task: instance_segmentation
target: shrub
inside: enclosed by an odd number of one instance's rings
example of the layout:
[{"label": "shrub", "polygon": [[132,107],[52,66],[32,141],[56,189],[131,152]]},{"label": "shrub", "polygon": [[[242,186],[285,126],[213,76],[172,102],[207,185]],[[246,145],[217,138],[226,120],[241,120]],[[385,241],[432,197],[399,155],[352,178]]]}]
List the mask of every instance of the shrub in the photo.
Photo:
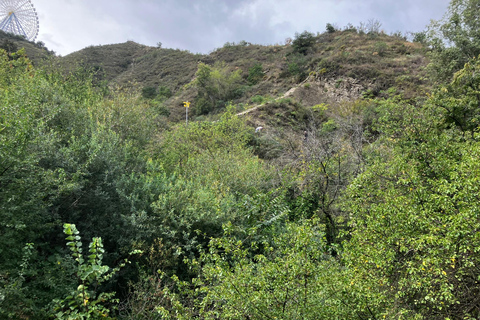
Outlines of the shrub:
[{"label": "shrub", "polygon": [[217,64],[213,67],[200,62],[196,75],[195,85],[197,89],[196,108],[197,115],[205,114],[218,108],[224,107],[227,102],[243,94],[242,87],[242,83],[241,70],[231,71],[228,68],[224,63]]},{"label": "shrub", "polygon": [[289,77],[287,76],[295,77],[297,82],[304,80],[308,76],[307,67],[308,67],[307,62],[307,58],[303,55],[299,53],[289,55],[286,67],[283,71],[281,75],[283,77]]},{"label": "shrub", "polygon": [[252,97],[251,96],[250,100],[252,103],[257,104],[262,104],[268,100],[264,97],[260,95],[256,95]]},{"label": "shrub", "polygon": [[127,261],[121,264],[119,268],[110,269],[110,267],[102,264],[104,251],[103,246],[102,239],[98,237],[94,237],[89,245],[89,255],[85,257],[82,253],[82,245],[81,238],[75,224],[64,224],[64,232],[67,237],[67,245],[70,249],[72,258],[75,260],[75,276],[78,281],[78,286],[63,300],[55,300],[55,319],[94,319],[101,318],[110,319],[109,314],[112,308],[107,305],[113,303],[118,303],[118,300],[113,298],[115,292],[107,293],[103,292],[99,293],[98,288],[102,283],[110,279]]},{"label": "shrub", "polygon": [[376,42],[374,46],[374,51],[378,53],[378,55],[382,57],[386,54],[388,49],[388,45],[384,42]]},{"label": "shrub", "polygon": [[336,30],[334,26],[332,24],[328,23],[326,25],[326,31],[329,33],[334,33]]},{"label": "shrub", "polygon": [[263,69],[262,64],[258,63],[249,69],[249,74],[247,78],[248,84],[253,85],[258,84],[256,83],[260,82],[264,75],[263,73]]},{"label": "shrub", "polygon": [[142,97],[146,99],[152,99],[156,97],[157,95],[156,88],[154,87],[148,86],[150,87],[144,87],[142,90]]},{"label": "shrub", "polygon": [[357,28],[350,23],[349,23],[344,27],[344,31],[348,32],[352,32],[357,33]]},{"label": "shrub", "polygon": [[417,32],[413,33],[413,40],[411,41],[419,43],[424,44],[427,42],[427,35],[425,31],[421,31],[423,32]]},{"label": "shrub", "polygon": [[12,41],[11,41],[8,39],[4,39],[0,46],[0,49],[4,49],[8,53],[10,54],[16,52],[18,49],[17,45]]},{"label": "shrub", "polygon": [[294,50],[294,52],[306,55],[311,48],[312,48],[316,41],[315,35],[314,34],[307,31],[305,31],[300,34],[296,33],[295,38],[292,43],[292,46]]},{"label": "shrub", "polygon": [[[233,228],[231,224],[225,226],[225,237],[211,240],[209,252],[205,252],[193,265],[202,265],[201,276],[194,282],[202,287],[197,301],[199,310],[189,310],[191,315],[197,312],[205,319],[354,319],[352,303],[346,302],[340,294],[345,287],[341,274],[342,270],[337,261],[329,256],[322,225],[308,221],[301,225],[289,223],[275,235],[250,244],[235,238],[230,233]],[[249,231],[248,237],[252,237],[258,230]]]},{"label": "shrub", "polygon": [[158,91],[158,96],[159,96],[163,97],[168,98],[172,96],[172,92],[171,92],[170,88],[169,88],[165,86],[159,86]]}]

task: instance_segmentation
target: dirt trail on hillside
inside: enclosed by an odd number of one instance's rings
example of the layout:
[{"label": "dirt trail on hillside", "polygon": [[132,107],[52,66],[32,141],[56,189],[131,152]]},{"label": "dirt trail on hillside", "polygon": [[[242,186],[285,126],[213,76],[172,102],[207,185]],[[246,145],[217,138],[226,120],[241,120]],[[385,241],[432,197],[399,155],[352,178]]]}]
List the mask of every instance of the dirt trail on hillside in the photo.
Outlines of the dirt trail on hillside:
[{"label": "dirt trail on hillside", "polygon": [[[354,101],[362,97],[363,92],[373,87],[373,83],[362,84],[356,79],[347,77],[335,78],[327,78],[319,79],[311,75],[309,77],[283,94],[282,96],[274,100],[275,101],[286,98],[292,97],[297,101],[308,106],[323,103],[333,104],[334,105],[346,101]],[[250,108],[237,114],[239,116],[247,114],[266,104],[264,103]]]},{"label": "dirt trail on hillside", "polygon": [[[308,77],[308,78],[298,85],[290,89],[286,92],[280,97],[274,100],[275,101],[277,100],[286,98],[290,96],[301,86],[308,81],[310,77]],[[263,104],[257,105],[253,107],[241,112],[236,114],[237,116],[241,116],[249,113],[255,110],[264,105],[266,104],[264,102]]]}]

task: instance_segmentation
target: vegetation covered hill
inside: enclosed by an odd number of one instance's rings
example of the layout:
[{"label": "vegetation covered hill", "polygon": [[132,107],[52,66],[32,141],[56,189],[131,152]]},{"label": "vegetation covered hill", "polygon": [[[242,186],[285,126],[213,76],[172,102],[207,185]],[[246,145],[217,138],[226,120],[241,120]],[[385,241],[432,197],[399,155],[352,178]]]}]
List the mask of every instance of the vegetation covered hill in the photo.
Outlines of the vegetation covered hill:
[{"label": "vegetation covered hill", "polygon": [[[145,97],[158,100],[172,114],[172,120],[181,120],[183,101],[193,101],[192,107],[197,115],[208,113],[225,107],[227,100],[247,107],[269,99],[275,99],[302,84],[302,88],[288,95],[309,107],[321,103],[337,103],[346,100],[354,100],[364,95],[374,97],[388,95],[387,91],[393,88],[408,99],[420,96],[427,90],[424,69],[427,63],[425,49],[421,44],[408,42],[403,36],[392,36],[376,31],[360,31],[352,27],[341,31],[335,31],[316,35],[306,32],[301,35],[299,47],[294,44],[267,46],[255,45],[244,42],[238,44],[229,43],[207,55],[193,54],[185,51],[142,46],[130,41],[122,44],[89,47],[60,59],[63,64],[70,66],[77,64],[94,70],[112,85],[125,86],[135,85],[144,91]],[[216,105],[203,105],[197,90],[196,73],[201,63],[209,67],[207,72],[217,72],[208,91],[206,98],[224,101]],[[238,77],[226,88],[220,88],[220,83],[228,82],[228,77],[238,71]]]},{"label": "vegetation covered hill", "polygon": [[29,41],[22,37],[11,34],[8,34],[0,30],[0,48],[12,53],[24,47],[26,53],[33,63],[38,65],[45,61],[53,58],[55,54],[54,52],[50,51],[46,48],[44,43],[40,41],[36,43]]},{"label": "vegetation covered hill", "polygon": [[[145,47],[134,43],[89,48],[58,60],[63,67],[33,65],[23,52],[0,51],[0,287],[0,319],[274,319],[478,319],[480,315],[480,204],[479,200],[480,44],[478,32],[479,0],[453,0],[444,19],[430,27],[431,32],[414,35],[422,45],[361,26],[340,31],[328,24],[324,34],[298,33],[288,46],[265,46],[230,43],[208,55],[194,55],[184,51]],[[190,123],[183,123],[184,100],[192,101]],[[64,69],[78,61],[78,67]]]}]

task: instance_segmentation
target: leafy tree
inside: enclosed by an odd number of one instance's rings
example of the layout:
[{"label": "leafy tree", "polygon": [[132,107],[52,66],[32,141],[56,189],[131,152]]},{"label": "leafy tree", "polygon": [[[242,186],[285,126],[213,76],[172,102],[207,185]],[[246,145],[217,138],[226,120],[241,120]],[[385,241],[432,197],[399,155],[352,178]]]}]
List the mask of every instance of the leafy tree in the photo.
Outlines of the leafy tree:
[{"label": "leafy tree", "polygon": [[306,55],[311,49],[314,45],[316,41],[315,35],[312,33],[305,30],[304,32],[300,33],[296,33],[292,45],[294,52],[304,55]]},{"label": "leafy tree", "polygon": [[[281,223],[272,228],[272,234],[265,234],[256,241],[249,243],[248,238],[254,236],[259,231],[254,228],[245,233],[246,241],[240,240],[231,234],[232,224],[225,225],[226,236],[211,240],[209,251],[203,252],[200,258],[191,263],[193,268],[199,269],[199,276],[190,283],[176,280],[177,285],[182,288],[181,295],[174,296],[171,291],[167,294],[171,299],[173,307],[163,306],[158,308],[167,319],[187,319],[197,315],[204,319],[351,319],[355,317],[349,305],[349,301],[343,299],[340,288],[344,287],[341,266],[329,255],[323,236],[322,227],[314,220],[300,224],[288,223],[282,227]],[[191,299],[179,300],[184,294]]]},{"label": "leafy tree", "polygon": [[473,137],[480,123],[479,109],[480,101],[480,78],[479,74],[480,68],[480,58],[475,58],[465,64],[464,68],[455,74],[452,82],[435,91],[430,102],[436,106],[439,113],[442,117],[443,122],[448,125],[453,125]]},{"label": "leafy tree", "polygon": [[247,144],[253,133],[244,120],[235,115],[235,107],[229,104],[226,111],[217,122],[194,122],[185,127],[179,127],[165,134],[162,141],[158,147],[159,152],[161,152],[160,160],[165,170],[170,174],[176,171],[183,173],[188,169],[187,163],[191,159],[197,156],[205,154],[212,160],[217,152],[228,147],[231,153],[242,152],[246,148]]},{"label": "leafy tree", "polygon": [[311,123],[301,150],[300,161],[297,165],[299,170],[297,180],[300,189],[299,196],[295,201],[299,211],[297,215],[310,217],[315,216],[319,217],[326,227],[326,239],[328,246],[338,243],[337,237],[341,225],[345,222],[344,215],[339,207],[339,200],[344,190],[348,185],[363,169],[363,127],[360,119],[354,113],[350,119],[342,118],[330,119],[317,126]]},{"label": "leafy tree", "polygon": [[422,32],[417,32],[413,33],[413,37],[412,41],[415,42],[423,44],[426,44],[427,40],[427,35],[426,31],[420,31]]},{"label": "leafy tree", "polygon": [[298,107],[295,114],[300,121],[304,121],[303,135],[296,135],[284,134],[281,142],[284,146],[282,153],[283,174],[284,188],[288,190],[286,194],[291,211],[289,217],[291,221],[298,221],[299,219],[316,217],[325,225],[326,239],[328,245],[333,247],[339,243],[338,235],[340,230],[345,227],[347,215],[340,209],[341,195],[349,184],[364,168],[364,146],[367,140],[364,134],[365,128],[363,112],[367,104],[360,102],[344,103],[334,108],[330,108],[326,105],[322,104],[309,108]]},{"label": "leafy tree", "polygon": [[163,86],[159,86],[158,89],[158,96],[160,96],[166,98],[170,98],[172,95],[172,93],[169,87]]},{"label": "leafy tree", "polygon": [[[0,283],[5,290],[2,294],[2,308],[8,316],[13,318],[34,316],[41,319],[53,298],[63,296],[71,280],[67,271],[71,264],[57,264],[61,259],[62,252],[59,247],[58,229],[64,221],[72,221],[83,227],[87,235],[98,234],[99,229],[105,236],[105,247],[112,250],[113,254],[105,256],[106,260],[115,260],[128,252],[134,238],[127,218],[131,213],[125,191],[135,182],[130,173],[143,170],[145,165],[141,150],[150,140],[155,117],[148,105],[138,103],[138,98],[124,94],[117,94],[106,100],[102,92],[92,87],[92,75],[84,72],[75,72],[66,76],[60,73],[34,69],[22,53],[14,53],[15,58],[11,62],[3,50],[0,56],[0,234],[0,250],[3,258],[0,264]],[[23,275],[25,281],[17,281],[17,270],[22,262],[22,248],[29,242],[35,242],[30,267]],[[21,284],[16,292],[9,290],[16,283]],[[117,237],[122,231],[124,236]]]},{"label": "leafy tree", "polygon": [[334,33],[336,30],[334,26],[330,23],[327,23],[326,26],[326,31],[329,33]]},{"label": "leafy tree", "polygon": [[16,44],[12,41],[8,39],[4,39],[1,44],[0,47],[0,48],[5,50],[9,54],[17,52],[18,48]]},{"label": "leafy tree", "polygon": [[25,283],[29,277],[29,268],[32,261],[32,257],[34,253],[34,248],[33,243],[27,243],[23,249],[23,255],[21,263],[15,275],[10,275],[10,279],[3,279],[0,282],[0,316],[5,319],[11,319],[18,316],[27,317],[37,311],[35,315],[39,316],[39,313],[36,309],[34,312],[34,303],[26,297],[29,295]]},{"label": "leafy tree", "polygon": [[37,41],[35,44],[36,46],[43,49],[44,48],[46,48],[45,43],[41,41]]},{"label": "leafy tree", "polygon": [[18,59],[10,61],[5,51],[0,50],[0,181],[0,253],[3,258],[0,264],[0,273],[5,274],[21,260],[22,247],[28,242],[34,241],[51,227],[47,225],[53,220],[46,210],[48,204],[56,195],[55,189],[63,187],[60,171],[40,166],[43,155],[52,153],[58,140],[56,135],[48,129],[49,115],[44,115],[44,110],[37,102],[37,97],[43,90],[45,86],[33,70],[29,61],[19,53],[13,55],[19,55]]},{"label": "leafy tree", "polygon": [[446,82],[450,81],[454,73],[462,68],[466,62],[480,54],[480,2],[477,0],[451,0],[448,10],[441,21],[433,21],[429,27],[428,39],[428,43],[432,49],[430,70],[435,79],[442,82]]},{"label": "leafy tree", "polygon": [[[228,107],[227,111],[218,122],[212,123],[193,122],[187,126],[182,126],[165,135],[159,150],[163,153],[159,159],[150,161],[146,176],[141,175],[142,179],[150,182],[153,188],[148,192],[137,195],[142,198],[151,193],[153,200],[148,206],[142,208],[147,215],[141,224],[139,219],[139,232],[145,232],[163,238],[164,244],[191,255],[196,252],[200,240],[204,246],[208,241],[208,237],[221,235],[222,224],[232,220],[241,228],[263,222],[284,213],[286,209],[282,202],[281,192],[269,194],[270,189],[276,186],[277,181],[273,170],[261,162],[246,146],[253,133],[243,120],[235,115],[233,107]],[[136,196],[136,191],[130,196]],[[275,201],[269,198],[279,198]]]},{"label": "leafy tree", "polygon": [[261,81],[263,77],[264,77],[262,64],[258,63],[249,69],[249,73],[247,79],[247,80],[250,85],[254,85]]},{"label": "leafy tree", "polygon": [[241,69],[231,72],[225,64],[218,64],[212,67],[200,62],[197,70],[195,84],[198,93],[196,99],[196,110],[197,114],[205,114],[214,110],[220,107],[224,107],[227,102],[238,97],[242,93],[240,92],[242,82],[241,73]]},{"label": "leafy tree", "polygon": [[347,269],[351,271],[351,294],[358,297],[363,303],[358,305],[358,312],[369,314],[373,317],[431,319],[471,319],[479,317],[479,304],[475,297],[480,288],[477,281],[479,275],[477,250],[479,221],[478,217],[477,182],[480,173],[477,159],[480,146],[474,139],[465,140],[463,133],[456,127],[446,128],[442,118],[438,117],[439,109],[431,100],[423,110],[389,101],[382,105],[377,129],[385,134],[376,144],[369,160],[371,166],[349,186],[346,209],[352,213],[351,230],[348,234],[349,241],[345,243],[343,258]]}]

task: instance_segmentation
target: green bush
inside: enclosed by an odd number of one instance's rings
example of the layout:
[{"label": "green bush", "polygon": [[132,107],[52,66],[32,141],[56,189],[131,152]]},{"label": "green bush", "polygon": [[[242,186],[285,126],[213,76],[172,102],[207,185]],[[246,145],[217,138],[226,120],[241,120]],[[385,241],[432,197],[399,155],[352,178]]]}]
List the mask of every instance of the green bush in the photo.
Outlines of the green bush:
[{"label": "green bush", "polygon": [[[93,84],[93,75],[83,70],[77,70],[67,75],[57,72],[35,69],[21,53],[14,53],[15,59],[10,61],[5,51],[0,50],[0,187],[0,275],[1,317],[42,319],[52,299],[63,296],[72,279],[67,271],[74,266],[64,258],[58,231],[63,221],[70,221],[81,227],[87,237],[102,233],[105,247],[111,253],[104,256],[107,263],[121,258],[134,243],[133,227],[128,218],[132,212],[128,190],[135,182],[133,172],[138,173],[145,169],[144,151],[155,130],[156,114],[153,107],[139,100],[137,94],[112,91],[107,98]],[[22,247],[31,242],[35,243],[28,270],[22,276],[25,280],[19,282],[17,275],[22,259]],[[19,289],[3,291],[16,283]]]},{"label": "green bush", "polygon": [[432,51],[430,55],[431,61],[429,68],[430,74],[434,79],[443,83],[448,83],[452,78],[455,72],[463,68],[464,64],[480,54],[480,34],[479,22],[480,8],[478,0],[451,0],[447,11],[442,20],[438,21],[432,21],[427,34],[428,40],[427,42]]},{"label": "green bush", "polygon": [[417,32],[413,33],[413,37],[412,41],[415,42],[419,43],[424,44],[427,42],[427,33],[424,31],[420,32]]},{"label": "green bush", "polygon": [[172,95],[172,93],[169,87],[163,86],[159,86],[157,91],[157,95],[166,98],[170,98]]},{"label": "green bush", "polygon": [[296,53],[297,54],[292,54],[288,56],[286,69],[282,72],[281,77],[294,77],[296,82],[300,82],[304,80],[308,75],[308,61],[306,57],[302,54]]},{"label": "green bush", "polygon": [[157,91],[155,87],[144,87],[142,90],[142,94],[143,98],[148,99],[154,99],[157,95]]},{"label": "green bush", "polygon": [[251,85],[254,85],[261,81],[263,78],[264,77],[262,64],[258,63],[249,69],[249,73],[247,78],[247,82]]},{"label": "green bush", "polygon": [[336,30],[334,26],[332,24],[328,23],[326,25],[326,31],[329,33],[334,33]]},{"label": "green bush", "polygon": [[376,42],[374,45],[373,51],[378,53],[378,55],[382,57],[386,55],[388,49],[388,45],[384,42],[383,41],[381,42]]},{"label": "green bush", "polygon": [[265,103],[268,99],[267,98],[260,95],[256,95],[252,97],[251,96],[250,100],[252,103],[257,104],[261,104]]},{"label": "green bush", "polygon": [[243,94],[242,83],[241,70],[231,71],[228,68],[225,63],[220,63],[212,67],[200,62],[196,75],[195,85],[197,89],[197,94],[195,106],[196,114],[199,115],[205,114],[215,110],[226,106],[227,102],[239,97]]},{"label": "green bush", "polygon": [[292,43],[293,51],[300,54],[305,55],[311,50],[316,42],[316,38],[314,34],[307,31],[305,31],[300,34],[296,32],[295,37]]},{"label": "green bush", "polygon": [[18,49],[17,45],[12,41],[8,39],[4,39],[0,45],[0,49],[4,49],[6,52],[10,54],[16,52]]},{"label": "green bush", "polygon": [[[85,259],[82,250],[81,238],[75,224],[64,224],[64,232],[67,237],[67,245],[70,250],[76,266],[75,275],[78,281],[74,288],[64,300],[55,299],[54,319],[114,319],[109,316],[112,312],[112,303],[118,303],[118,299],[113,299],[114,293],[97,292],[99,285],[111,278],[121,268],[116,268],[112,270],[107,266],[102,265],[103,255],[104,251],[103,246],[102,239],[97,237],[93,238],[89,245],[89,252],[88,259]],[[125,266],[124,262],[120,267]]]},{"label": "green bush", "polygon": [[199,277],[193,281],[193,289],[188,288],[185,283],[179,285],[185,289],[184,293],[194,299],[189,306],[183,301],[175,301],[182,318],[188,318],[195,314],[199,314],[204,319],[355,319],[352,303],[342,296],[343,280],[341,268],[337,261],[330,256],[325,244],[322,226],[313,221],[308,221],[299,225],[288,223],[282,228],[277,220],[277,227],[272,227],[273,235],[266,232],[258,238],[256,229],[252,229],[245,235],[259,240],[250,242],[237,239],[232,233],[234,227],[230,224],[225,225],[225,237],[210,241],[210,250],[203,253],[199,260],[192,263],[194,267],[202,266]]}]

